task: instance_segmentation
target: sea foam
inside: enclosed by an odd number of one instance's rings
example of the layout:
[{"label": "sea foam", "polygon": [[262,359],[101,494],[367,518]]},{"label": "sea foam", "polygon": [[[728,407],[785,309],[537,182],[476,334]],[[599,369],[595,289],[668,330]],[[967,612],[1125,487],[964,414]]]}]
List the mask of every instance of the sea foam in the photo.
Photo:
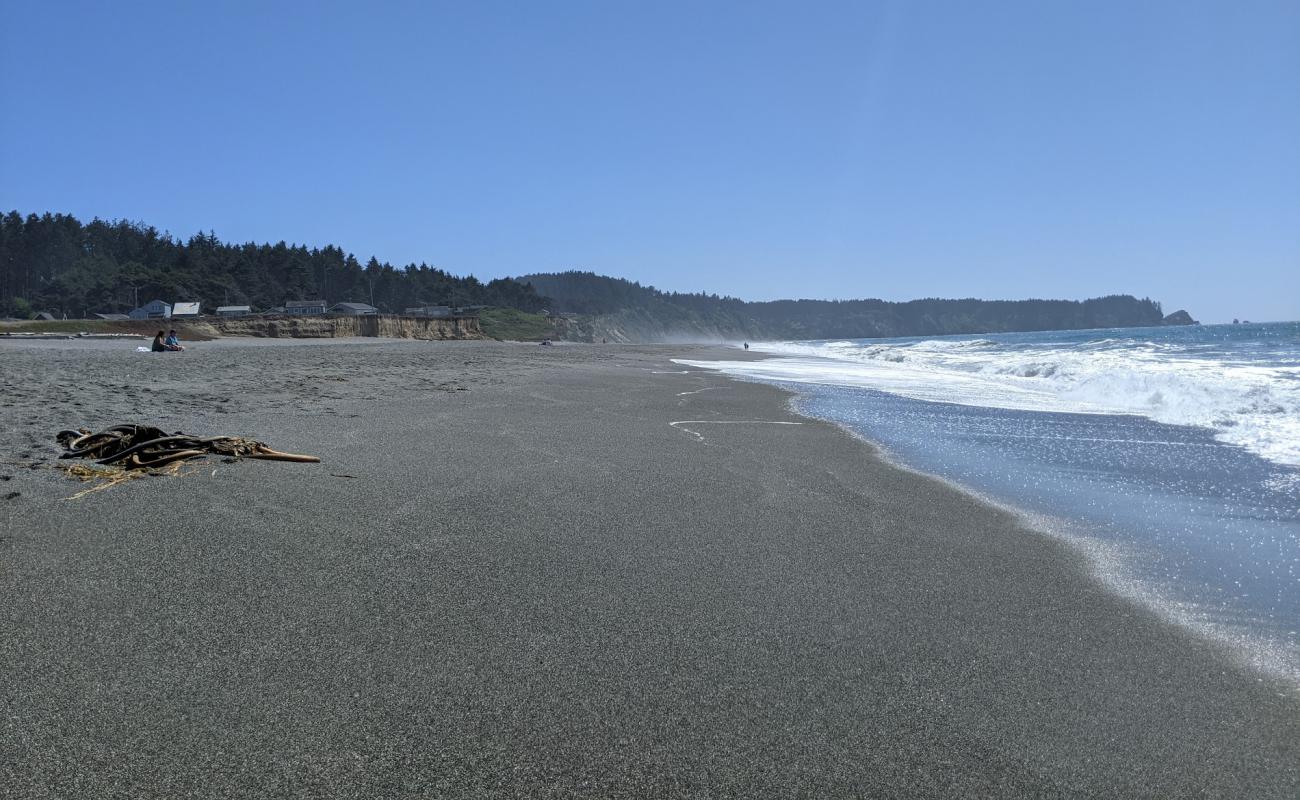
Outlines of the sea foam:
[{"label": "sea foam", "polygon": [[683,362],[759,379],[870,388],[920,400],[1028,411],[1139,415],[1162,423],[1208,428],[1224,443],[1240,446],[1275,463],[1300,466],[1300,336],[1275,338],[1262,347],[1250,339],[1218,340],[1184,333],[1175,341],[1161,340],[1158,328],[1149,338],[1095,332],[1083,338],[1076,331],[1063,336],[1014,334],[988,338],[761,343],[753,349],[782,357],[761,361]]}]

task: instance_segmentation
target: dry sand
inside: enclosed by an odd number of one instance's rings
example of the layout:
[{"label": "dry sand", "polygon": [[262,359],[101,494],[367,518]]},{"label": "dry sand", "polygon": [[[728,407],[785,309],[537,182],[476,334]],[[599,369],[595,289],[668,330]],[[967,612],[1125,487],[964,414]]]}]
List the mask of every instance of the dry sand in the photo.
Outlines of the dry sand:
[{"label": "dry sand", "polygon": [[[0,797],[844,796],[867,795],[1295,796],[1300,789],[1300,703],[1292,690],[1234,666],[1221,652],[1102,590],[1075,553],[944,484],[891,467],[836,427],[791,415],[782,391],[671,365],[692,348],[397,342],[220,341],[177,354],[138,354],[118,342],[0,343]],[[242,434],[325,459],[320,465],[209,462],[182,477],[142,479],[70,501],[79,486],[53,469],[57,429],[141,421],[196,434]],[[685,423],[681,420],[788,422],[792,425]]]}]

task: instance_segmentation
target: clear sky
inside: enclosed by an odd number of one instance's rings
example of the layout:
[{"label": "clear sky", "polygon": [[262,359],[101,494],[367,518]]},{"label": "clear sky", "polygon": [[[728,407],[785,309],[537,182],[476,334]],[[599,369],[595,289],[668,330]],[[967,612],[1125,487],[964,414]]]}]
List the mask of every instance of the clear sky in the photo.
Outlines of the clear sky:
[{"label": "clear sky", "polygon": [[211,228],[224,240],[329,243],[397,264],[419,261],[482,278],[579,267],[682,291],[703,290],[754,299],[785,297],[1084,297],[1117,292],[1147,295],[1208,321],[1300,319],[1300,1],[999,2],[466,2],[14,2],[0,17],[0,208],[141,220],[181,236]]}]

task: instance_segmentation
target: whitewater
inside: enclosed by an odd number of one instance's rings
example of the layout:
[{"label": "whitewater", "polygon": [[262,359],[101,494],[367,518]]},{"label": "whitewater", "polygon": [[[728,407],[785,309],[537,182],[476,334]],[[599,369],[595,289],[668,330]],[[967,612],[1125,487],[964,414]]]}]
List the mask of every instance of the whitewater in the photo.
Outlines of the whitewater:
[{"label": "whitewater", "polygon": [[1089,553],[1103,582],[1171,619],[1229,644],[1249,661],[1288,675],[1300,685],[1300,323],[1282,323],[995,334],[926,338],[774,342],[751,345],[771,358],[677,362],[794,389],[800,412],[833,421],[880,445],[902,464],[943,478],[1028,515]]},{"label": "whitewater", "polygon": [[1193,326],[1158,329],[1144,328],[915,339],[786,342],[755,344],[754,349],[786,357],[729,369],[774,381],[865,387],[926,401],[1033,411],[1140,415],[1162,423],[1205,428],[1225,443],[1240,446],[1276,463],[1300,466],[1300,322],[1257,325]]}]

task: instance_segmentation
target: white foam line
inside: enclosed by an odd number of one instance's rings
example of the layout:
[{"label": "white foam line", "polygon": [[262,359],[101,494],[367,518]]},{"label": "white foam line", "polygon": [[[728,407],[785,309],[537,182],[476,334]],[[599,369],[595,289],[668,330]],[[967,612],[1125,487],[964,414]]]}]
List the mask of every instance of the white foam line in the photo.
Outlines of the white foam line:
[{"label": "white foam line", "polygon": [[994,439],[1011,438],[1033,439],[1047,441],[1072,441],[1110,443],[1143,444],[1166,446],[1196,447],[1221,449],[1225,445],[1218,443],[1192,442],[1183,442],[1164,440],[1144,440],[1138,439],[1060,436],[1014,434],[1009,433],[1005,434],[962,433],[961,436],[968,438],[990,438]]},{"label": "white foam line", "polygon": [[705,438],[699,433],[689,428],[677,426],[684,426],[688,424],[761,424],[784,425],[803,425],[801,422],[756,420],[685,420],[681,421],[673,421],[668,424],[692,435],[702,442]]},{"label": "white foam line", "polygon": [[707,387],[701,389],[677,393],[676,396],[681,397],[698,394],[707,391],[725,388],[727,387]]}]

